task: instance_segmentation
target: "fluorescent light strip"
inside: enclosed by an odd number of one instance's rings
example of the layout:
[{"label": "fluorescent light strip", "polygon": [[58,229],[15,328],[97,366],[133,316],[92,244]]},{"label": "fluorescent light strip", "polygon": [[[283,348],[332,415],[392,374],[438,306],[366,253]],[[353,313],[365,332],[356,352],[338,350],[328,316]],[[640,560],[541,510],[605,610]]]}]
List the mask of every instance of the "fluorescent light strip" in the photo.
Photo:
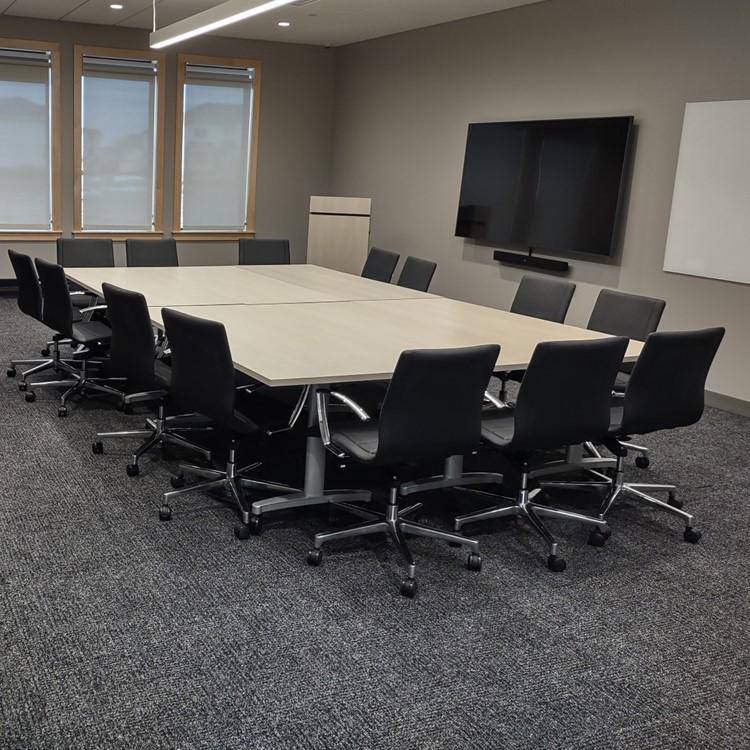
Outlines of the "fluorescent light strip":
[{"label": "fluorescent light strip", "polygon": [[150,47],[156,49],[162,48],[201,35],[209,33],[223,27],[292,3],[296,0],[271,0],[252,7],[248,7],[250,0],[229,0],[224,3],[160,29],[150,34]]}]

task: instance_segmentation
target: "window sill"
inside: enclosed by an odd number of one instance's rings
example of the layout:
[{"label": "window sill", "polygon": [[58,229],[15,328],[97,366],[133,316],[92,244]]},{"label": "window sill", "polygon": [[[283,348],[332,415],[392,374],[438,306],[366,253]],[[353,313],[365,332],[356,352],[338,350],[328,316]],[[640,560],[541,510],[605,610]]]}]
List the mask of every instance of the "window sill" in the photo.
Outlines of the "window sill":
[{"label": "window sill", "polygon": [[172,233],[173,238],[179,241],[236,241],[241,239],[252,238],[256,235],[254,231],[244,232],[219,232],[215,231],[207,232],[190,232],[176,231]]},{"label": "window sill", "polygon": [[71,234],[75,238],[110,239],[114,241],[124,241],[129,238],[163,238],[165,234],[161,231],[105,231],[87,231],[77,230]]},{"label": "window sill", "polygon": [[11,241],[53,241],[62,236],[62,232],[60,231],[21,232],[4,231],[0,233],[0,240]]}]

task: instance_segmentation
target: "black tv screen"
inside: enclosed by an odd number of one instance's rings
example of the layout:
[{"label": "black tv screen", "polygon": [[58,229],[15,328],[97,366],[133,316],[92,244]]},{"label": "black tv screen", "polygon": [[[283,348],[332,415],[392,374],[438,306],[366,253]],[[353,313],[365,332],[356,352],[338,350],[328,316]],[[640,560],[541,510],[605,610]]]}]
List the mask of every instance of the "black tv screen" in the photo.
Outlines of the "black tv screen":
[{"label": "black tv screen", "polygon": [[622,192],[623,178],[633,117],[611,117],[470,124],[468,134],[456,230],[457,235],[512,249],[533,249],[606,255],[612,253]]}]

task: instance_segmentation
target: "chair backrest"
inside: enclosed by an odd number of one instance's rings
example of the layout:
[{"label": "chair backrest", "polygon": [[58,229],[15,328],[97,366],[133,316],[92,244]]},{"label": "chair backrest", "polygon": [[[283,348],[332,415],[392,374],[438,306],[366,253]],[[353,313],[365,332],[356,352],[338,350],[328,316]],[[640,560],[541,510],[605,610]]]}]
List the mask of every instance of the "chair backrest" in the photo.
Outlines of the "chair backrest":
[{"label": "chair backrest", "polygon": [[291,263],[290,254],[290,243],[288,239],[272,239],[247,238],[239,240],[239,265],[262,265],[287,264]]},{"label": "chair backrest", "polygon": [[158,239],[154,240],[140,239],[126,239],[126,249],[127,267],[167,267],[178,266],[177,246],[175,239]]},{"label": "chair backrest", "polygon": [[705,384],[709,370],[725,332],[725,328],[717,327],[702,330],[678,332],[660,332],[650,334],[632,371],[624,396],[622,430],[624,434],[642,434],[658,430],[690,425],[698,421],[703,413]]},{"label": "chair backrest", "polygon": [[430,285],[437,266],[434,262],[410,256],[408,256],[401,271],[397,284],[398,286],[413,289],[424,292],[428,291]]},{"label": "chair backrest", "polygon": [[541,277],[523,276],[511,306],[510,312],[559,323],[563,323],[567,314],[576,286],[576,284],[562,280]]},{"label": "chair backrest", "polygon": [[40,284],[42,296],[42,322],[50,328],[67,337],[72,335],[73,312],[68,285],[64,269],[61,265],[49,262],[36,257],[35,264]]},{"label": "chair backrest", "polygon": [[37,320],[41,320],[42,308],[42,299],[40,285],[32,258],[9,248],[8,253],[18,284],[17,304],[21,311]]},{"label": "chair backrest", "polygon": [[[645,341],[648,335],[657,329],[666,304],[664,300],[625,293],[608,289],[601,289],[586,328],[618,336],[623,336],[640,341]],[[621,370],[625,372],[632,372],[633,363],[623,363]]]},{"label": "chair backrest", "polygon": [[536,346],[518,393],[514,415],[514,433],[510,448],[522,451],[553,449],[599,439],[606,434],[610,421],[610,402],[613,385],[628,344],[628,339],[621,337],[584,341],[544,342]]},{"label": "chair backrest", "polygon": [[110,360],[112,372],[117,376],[127,377],[129,387],[148,389],[154,387],[154,367],[155,351],[154,336],[146,301],[142,294],[105,283],[102,286],[107,308],[107,316],[111,329]]},{"label": "chair backrest", "polygon": [[361,273],[362,277],[387,283],[390,283],[396,266],[400,256],[394,252],[374,247],[371,247],[369,253]]},{"label": "chair backrest", "polygon": [[464,455],[476,447],[481,437],[481,417],[484,393],[501,350],[498,345],[485,345],[468,348],[406,351],[401,354],[384,399],[379,421],[379,441],[376,460],[381,463],[398,463],[431,458],[437,459],[455,455]]},{"label": "chair backrest", "polygon": [[114,259],[113,243],[111,239],[77,238],[57,238],[57,264],[70,268],[81,267],[114,267]]},{"label": "chair backrest", "polygon": [[171,350],[172,368],[170,395],[180,407],[188,411],[195,411],[215,421],[219,427],[231,428],[235,401],[235,378],[233,362],[224,326],[219,322],[202,319],[175,310],[164,308],[162,314],[166,336]]}]

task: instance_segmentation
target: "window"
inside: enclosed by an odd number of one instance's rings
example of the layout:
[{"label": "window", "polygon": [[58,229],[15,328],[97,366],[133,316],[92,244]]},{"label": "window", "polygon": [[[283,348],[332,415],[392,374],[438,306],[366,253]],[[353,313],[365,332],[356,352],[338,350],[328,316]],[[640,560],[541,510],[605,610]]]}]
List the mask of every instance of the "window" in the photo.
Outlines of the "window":
[{"label": "window", "polygon": [[59,51],[56,44],[0,39],[0,233],[13,233],[29,239],[36,233],[55,231],[59,225]]},{"label": "window", "polygon": [[179,56],[178,108],[174,230],[184,234],[246,234],[254,231],[255,169],[257,157],[257,144],[260,67],[258,61],[185,56]]},{"label": "window", "polygon": [[161,230],[161,200],[163,137],[163,56],[157,53],[76,47],[76,155],[79,168],[76,174],[76,231],[85,233],[154,232]]}]

